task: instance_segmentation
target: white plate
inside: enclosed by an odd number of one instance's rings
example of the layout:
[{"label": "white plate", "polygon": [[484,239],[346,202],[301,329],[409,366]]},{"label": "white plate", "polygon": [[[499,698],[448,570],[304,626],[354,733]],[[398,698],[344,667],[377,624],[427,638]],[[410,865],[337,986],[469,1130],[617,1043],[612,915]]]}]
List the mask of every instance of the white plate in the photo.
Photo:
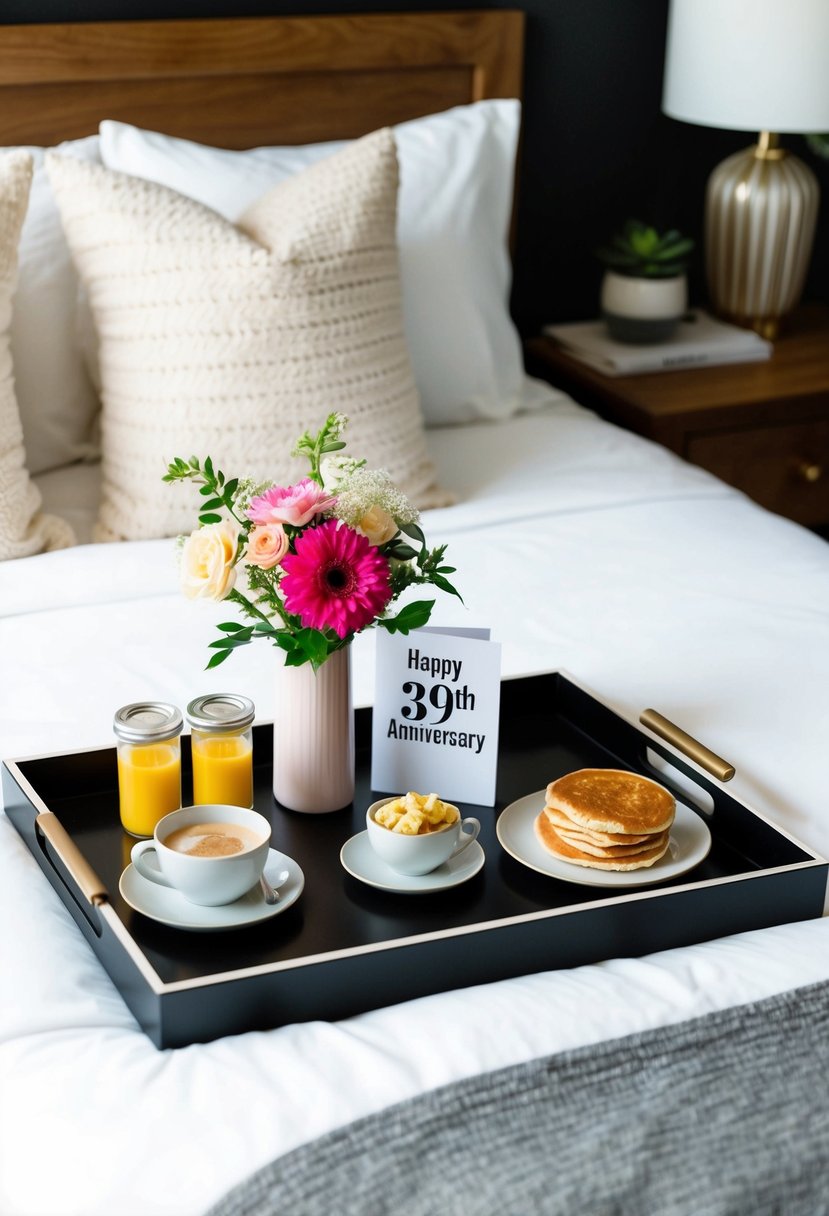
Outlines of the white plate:
[{"label": "white plate", "polygon": [[341,849],[340,860],[345,870],[356,879],[376,888],[397,893],[420,894],[448,889],[466,881],[478,873],[484,864],[485,854],[478,842],[474,841],[459,854],[430,873],[420,876],[409,876],[398,873],[379,858],[369,843],[367,831],[363,831],[349,839]]},{"label": "white plate", "polygon": [[288,869],[289,877],[279,890],[280,898],[273,906],[266,903],[259,884],[233,903],[214,907],[203,907],[192,903],[176,890],[164,887],[145,878],[130,863],[123,872],[119,884],[120,893],[129,906],[151,919],[173,927],[195,931],[221,931],[251,925],[268,919],[286,910],[298,899],[304,887],[304,873],[292,858],[270,848],[264,873],[273,884],[283,870]]},{"label": "white plate", "polygon": [[711,833],[701,817],[682,803],[677,803],[674,823],[670,830],[669,847],[665,855],[648,868],[631,871],[602,871],[578,866],[556,858],[543,847],[535,833],[535,821],[545,804],[546,790],[540,790],[508,805],[497,820],[496,830],[498,839],[504,849],[518,861],[536,871],[571,883],[605,888],[628,888],[666,882],[683,874],[704,860],[711,848]]}]

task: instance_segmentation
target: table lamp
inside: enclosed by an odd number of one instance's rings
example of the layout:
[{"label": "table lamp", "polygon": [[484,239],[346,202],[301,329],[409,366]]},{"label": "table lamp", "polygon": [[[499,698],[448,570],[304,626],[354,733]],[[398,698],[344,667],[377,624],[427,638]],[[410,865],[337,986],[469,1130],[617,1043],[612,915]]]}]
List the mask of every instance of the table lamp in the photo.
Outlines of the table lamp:
[{"label": "table lamp", "polygon": [[717,128],[760,132],[757,144],[727,158],[712,171],[707,187],[705,211],[706,272],[711,306],[718,315],[774,339],[781,320],[798,302],[807,273],[818,211],[819,186],[810,168],[779,145],[780,133],[829,132],[829,0],[670,0],[662,110],[674,119]]}]

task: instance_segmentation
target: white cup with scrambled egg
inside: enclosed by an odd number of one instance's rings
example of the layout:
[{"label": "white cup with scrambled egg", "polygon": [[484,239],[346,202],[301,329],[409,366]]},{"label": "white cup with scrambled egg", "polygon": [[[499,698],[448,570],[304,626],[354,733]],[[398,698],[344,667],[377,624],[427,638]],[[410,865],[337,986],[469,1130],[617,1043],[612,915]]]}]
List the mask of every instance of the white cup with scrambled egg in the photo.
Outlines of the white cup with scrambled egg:
[{"label": "white cup with scrambled egg", "polygon": [[412,791],[404,795],[381,799],[370,806],[366,816],[368,839],[376,854],[389,866],[401,874],[419,876],[433,871],[466,848],[477,838],[481,826],[478,819],[471,817],[462,820],[457,807],[443,801],[435,794],[422,795]]}]

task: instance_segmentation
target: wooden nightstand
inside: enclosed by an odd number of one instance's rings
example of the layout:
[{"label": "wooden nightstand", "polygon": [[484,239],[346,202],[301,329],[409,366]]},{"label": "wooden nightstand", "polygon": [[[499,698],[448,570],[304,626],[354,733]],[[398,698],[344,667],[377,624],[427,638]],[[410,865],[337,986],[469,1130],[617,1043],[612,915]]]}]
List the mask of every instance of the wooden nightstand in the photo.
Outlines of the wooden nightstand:
[{"label": "wooden nightstand", "polygon": [[766,362],[706,367],[623,377],[607,377],[586,367],[545,336],[526,343],[527,369],[570,393],[575,399],[611,420],[658,442],[742,490],[767,508],[811,527],[829,525],[829,307],[817,304],[799,308],[775,346],[772,357]]}]

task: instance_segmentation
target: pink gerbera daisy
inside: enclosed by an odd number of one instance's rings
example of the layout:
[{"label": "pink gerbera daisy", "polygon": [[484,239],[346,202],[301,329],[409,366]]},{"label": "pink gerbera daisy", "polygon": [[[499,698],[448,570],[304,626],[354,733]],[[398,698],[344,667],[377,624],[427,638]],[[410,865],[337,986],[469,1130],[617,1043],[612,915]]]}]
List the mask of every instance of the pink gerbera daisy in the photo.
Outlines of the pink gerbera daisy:
[{"label": "pink gerbera daisy", "polygon": [[314,528],[310,528],[296,538],[294,554],[287,555],[282,562],[284,574],[280,584],[287,611],[300,617],[303,626],[321,630],[332,629],[341,639],[368,626],[385,607],[391,598],[389,561],[364,536],[336,520],[329,520]]}]

